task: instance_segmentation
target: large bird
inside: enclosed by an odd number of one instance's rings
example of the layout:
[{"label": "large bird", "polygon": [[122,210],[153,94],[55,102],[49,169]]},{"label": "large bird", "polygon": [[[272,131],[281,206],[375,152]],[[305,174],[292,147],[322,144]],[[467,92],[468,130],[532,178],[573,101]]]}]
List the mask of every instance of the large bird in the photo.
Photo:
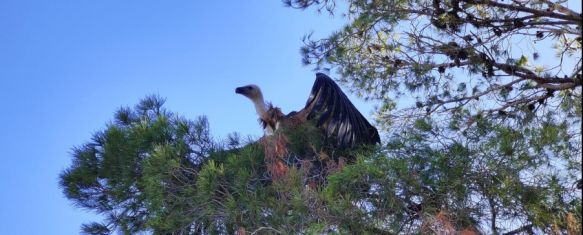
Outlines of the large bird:
[{"label": "large bird", "polygon": [[312,120],[316,120],[316,126],[324,131],[326,139],[332,143],[335,147],[344,149],[353,147],[363,144],[372,144],[381,143],[377,129],[371,125],[361,113],[356,108],[333,80],[323,73],[317,73],[316,78],[309,97],[304,108],[302,110],[284,115],[279,108],[265,102],[261,91],[259,87],[255,85],[249,85],[236,88],[235,92],[245,96],[253,102],[260,121],[266,134],[270,135],[282,127],[293,127],[304,122]]},{"label": "large bird", "polygon": [[[353,148],[362,145],[380,143],[379,135],[377,131],[355,107],[334,81],[325,74],[317,73],[315,82],[305,106],[302,110],[284,115],[279,108],[265,102],[263,95],[259,87],[254,84],[236,88],[235,92],[245,96],[253,102],[260,121],[264,129],[265,136],[259,141],[263,148],[268,172],[272,180],[278,181],[286,178],[290,166],[298,166],[304,170],[306,184],[314,186],[325,181],[326,176],[335,171],[342,168],[345,157],[333,156],[334,150],[328,151],[316,148],[310,137],[312,134],[306,126],[315,126],[323,141],[319,140],[314,141],[340,150]],[[298,131],[307,133],[300,133],[301,138],[296,138],[295,143],[291,143],[287,135]],[[300,150],[290,154],[289,147],[298,145]],[[350,161],[355,159],[348,157]],[[335,161],[330,161],[331,157]]]}]

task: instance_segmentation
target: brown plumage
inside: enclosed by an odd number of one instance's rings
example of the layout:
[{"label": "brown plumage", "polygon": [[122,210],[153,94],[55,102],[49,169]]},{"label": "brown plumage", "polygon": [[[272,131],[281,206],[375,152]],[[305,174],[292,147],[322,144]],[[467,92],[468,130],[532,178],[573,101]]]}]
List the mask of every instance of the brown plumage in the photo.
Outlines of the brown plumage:
[{"label": "brown plumage", "polygon": [[280,108],[274,107],[270,102],[267,106],[266,114],[263,116],[259,118],[259,121],[263,128],[263,129],[270,128],[273,130],[276,130],[276,126],[278,121],[282,120],[285,115],[282,113]]}]

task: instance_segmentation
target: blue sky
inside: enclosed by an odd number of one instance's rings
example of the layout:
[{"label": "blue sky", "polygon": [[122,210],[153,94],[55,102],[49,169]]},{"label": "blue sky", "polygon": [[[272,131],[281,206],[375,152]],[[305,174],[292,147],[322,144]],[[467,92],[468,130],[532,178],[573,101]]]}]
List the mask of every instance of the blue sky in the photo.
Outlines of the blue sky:
[{"label": "blue sky", "polygon": [[[314,77],[311,68],[301,66],[299,50],[302,36],[315,30],[315,37],[324,37],[344,23],[341,17],[333,18],[326,14],[319,15],[312,10],[303,11],[285,8],[280,1],[206,1],[179,1],[128,0],[124,1],[102,0],[67,0],[51,1],[29,0],[0,0],[0,124],[0,189],[0,234],[77,234],[81,224],[98,218],[90,212],[74,207],[64,197],[58,187],[58,174],[69,165],[71,148],[87,141],[93,133],[104,128],[116,109],[122,106],[132,106],[149,93],[167,98],[166,108],[192,119],[200,115],[208,115],[214,136],[221,138],[236,130],[243,135],[261,136],[253,107],[248,100],[234,93],[234,87],[255,83],[263,88],[265,97],[286,112],[302,108],[308,96]],[[369,119],[372,105],[357,101],[355,103]]]}]

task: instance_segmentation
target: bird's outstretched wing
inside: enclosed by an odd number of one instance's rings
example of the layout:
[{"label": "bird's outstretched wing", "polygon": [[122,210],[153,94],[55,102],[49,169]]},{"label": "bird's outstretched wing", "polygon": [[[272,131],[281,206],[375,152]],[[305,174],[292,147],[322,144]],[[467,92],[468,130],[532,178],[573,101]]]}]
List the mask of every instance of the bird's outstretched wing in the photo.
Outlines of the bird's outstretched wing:
[{"label": "bird's outstretched wing", "polygon": [[307,114],[307,120],[311,120],[315,119],[317,122],[317,126],[325,131],[327,137],[335,140],[337,147],[344,148],[349,147],[353,147],[360,144],[370,144],[381,143],[377,129],[371,125],[350,101],[337,84],[329,77],[322,73],[317,73],[316,79],[305,107],[301,112]]}]

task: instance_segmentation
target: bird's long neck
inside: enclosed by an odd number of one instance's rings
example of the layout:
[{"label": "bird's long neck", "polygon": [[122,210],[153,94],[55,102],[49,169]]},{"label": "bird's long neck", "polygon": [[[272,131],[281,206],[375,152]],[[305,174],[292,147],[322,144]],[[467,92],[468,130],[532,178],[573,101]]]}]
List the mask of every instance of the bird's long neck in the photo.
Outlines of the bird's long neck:
[{"label": "bird's long neck", "polygon": [[267,105],[264,101],[263,97],[262,96],[258,96],[258,97],[252,100],[253,102],[257,113],[260,118],[264,118],[267,117]]}]

